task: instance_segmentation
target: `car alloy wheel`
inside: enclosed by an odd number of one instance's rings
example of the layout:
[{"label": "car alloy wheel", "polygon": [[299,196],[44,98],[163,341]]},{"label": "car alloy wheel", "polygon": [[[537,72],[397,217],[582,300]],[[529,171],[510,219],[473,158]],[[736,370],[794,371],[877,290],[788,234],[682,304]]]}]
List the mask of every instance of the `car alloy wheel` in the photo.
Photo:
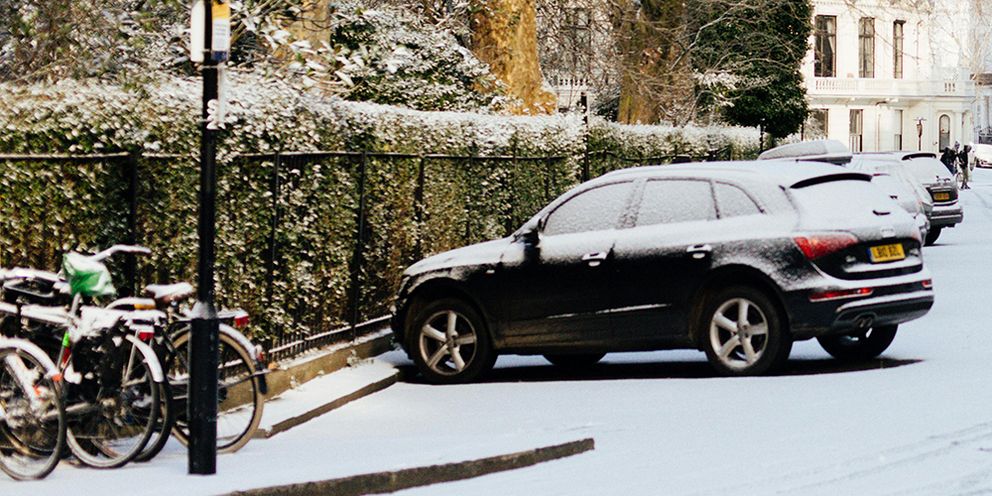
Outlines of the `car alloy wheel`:
[{"label": "car alloy wheel", "polygon": [[496,356],[492,349],[484,322],[475,308],[460,299],[448,298],[434,301],[416,309],[415,315],[408,327],[408,350],[421,373],[428,382],[440,384],[462,383],[470,381],[493,366]]},{"label": "car alloy wheel", "polygon": [[708,296],[701,328],[704,348],[710,363],[721,373],[732,376],[759,375],[778,368],[784,364],[791,350],[792,341],[787,331],[782,325],[777,308],[765,293],[749,286],[735,286],[718,291]]},{"label": "car alloy wheel", "polygon": [[723,303],[713,315],[710,325],[710,336],[711,344],[721,362],[731,369],[744,369],[755,364],[761,357],[767,347],[768,341],[768,326],[766,317],[759,307],[746,298],[734,298]]},{"label": "car alloy wheel", "polygon": [[420,343],[419,350],[422,358],[429,369],[434,372],[441,375],[456,375],[464,371],[467,366],[475,358],[476,346],[478,337],[473,325],[466,317],[452,310],[448,310],[435,313],[429,317],[420,330]]}]

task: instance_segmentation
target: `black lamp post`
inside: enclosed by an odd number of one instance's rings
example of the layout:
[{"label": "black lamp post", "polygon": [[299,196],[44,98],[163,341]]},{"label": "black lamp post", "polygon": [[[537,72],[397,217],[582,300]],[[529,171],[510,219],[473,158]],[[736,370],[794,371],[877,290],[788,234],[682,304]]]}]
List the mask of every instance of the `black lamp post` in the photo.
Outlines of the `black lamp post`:
[{"label": "black lamp post", "polygon": [[209,103],[218,99],[219,61],[213,54],[213,7],[217,0],[204,0],[204,39],[202,67],[203,87],[201,124],[200,178],[198,232],[199,242],[197,301],[193,309],[192,332],[188,346],[190,377],[188,401],[189,436],[188,469],[189,474],[209,475],[216,473],[218,390],[218,344],[219,324],[214,303],[214,281],[216,218],[216,126],[208,125],[210,120]]}]

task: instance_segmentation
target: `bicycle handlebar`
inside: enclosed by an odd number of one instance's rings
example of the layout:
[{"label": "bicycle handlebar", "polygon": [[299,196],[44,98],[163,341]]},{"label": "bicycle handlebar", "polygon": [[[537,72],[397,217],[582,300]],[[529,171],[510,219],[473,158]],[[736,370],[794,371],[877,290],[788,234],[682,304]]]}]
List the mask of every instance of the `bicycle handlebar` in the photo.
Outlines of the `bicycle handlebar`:
[{"label": "bicycle handlebar", "polygon": [[95,261],[101,261],[117,253],[137,254],[146,255],[151,253],[151,250],[145,247],[134,245],[116,244],[90,257],[88,257]]}]

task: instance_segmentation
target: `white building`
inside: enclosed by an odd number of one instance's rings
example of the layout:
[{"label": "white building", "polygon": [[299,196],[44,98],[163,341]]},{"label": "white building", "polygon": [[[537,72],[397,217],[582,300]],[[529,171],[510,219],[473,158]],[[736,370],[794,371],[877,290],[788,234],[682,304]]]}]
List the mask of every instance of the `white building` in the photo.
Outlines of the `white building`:
[{"label": "white building", "polygon": [[911,150],[935,151],[958,142],[965,144],[978,140],[978,129],[983,123],[976,120],[978,100],[973,74],[982,72],[974,55],[977,4],[982,0],[814,0],[814,33],[811,39],[812,49],[802,67],[813,117],[828,137],[847,143],[854,151]]}]

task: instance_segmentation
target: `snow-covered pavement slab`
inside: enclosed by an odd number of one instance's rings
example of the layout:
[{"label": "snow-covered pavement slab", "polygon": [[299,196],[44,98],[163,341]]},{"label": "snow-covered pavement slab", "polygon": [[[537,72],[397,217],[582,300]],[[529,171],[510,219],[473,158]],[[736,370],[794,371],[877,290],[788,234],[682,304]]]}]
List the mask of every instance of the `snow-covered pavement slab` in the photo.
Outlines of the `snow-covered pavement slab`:
[{"label": "snow-covered pavement slab", "polygon": [[269,437],[302,424],[356,399],[369,395],[390,386],[398,380],[400,373],[392,364],[379,360],[369,359],[356,366],[345,368],[312,380],[267,401],[256,437]]}]

